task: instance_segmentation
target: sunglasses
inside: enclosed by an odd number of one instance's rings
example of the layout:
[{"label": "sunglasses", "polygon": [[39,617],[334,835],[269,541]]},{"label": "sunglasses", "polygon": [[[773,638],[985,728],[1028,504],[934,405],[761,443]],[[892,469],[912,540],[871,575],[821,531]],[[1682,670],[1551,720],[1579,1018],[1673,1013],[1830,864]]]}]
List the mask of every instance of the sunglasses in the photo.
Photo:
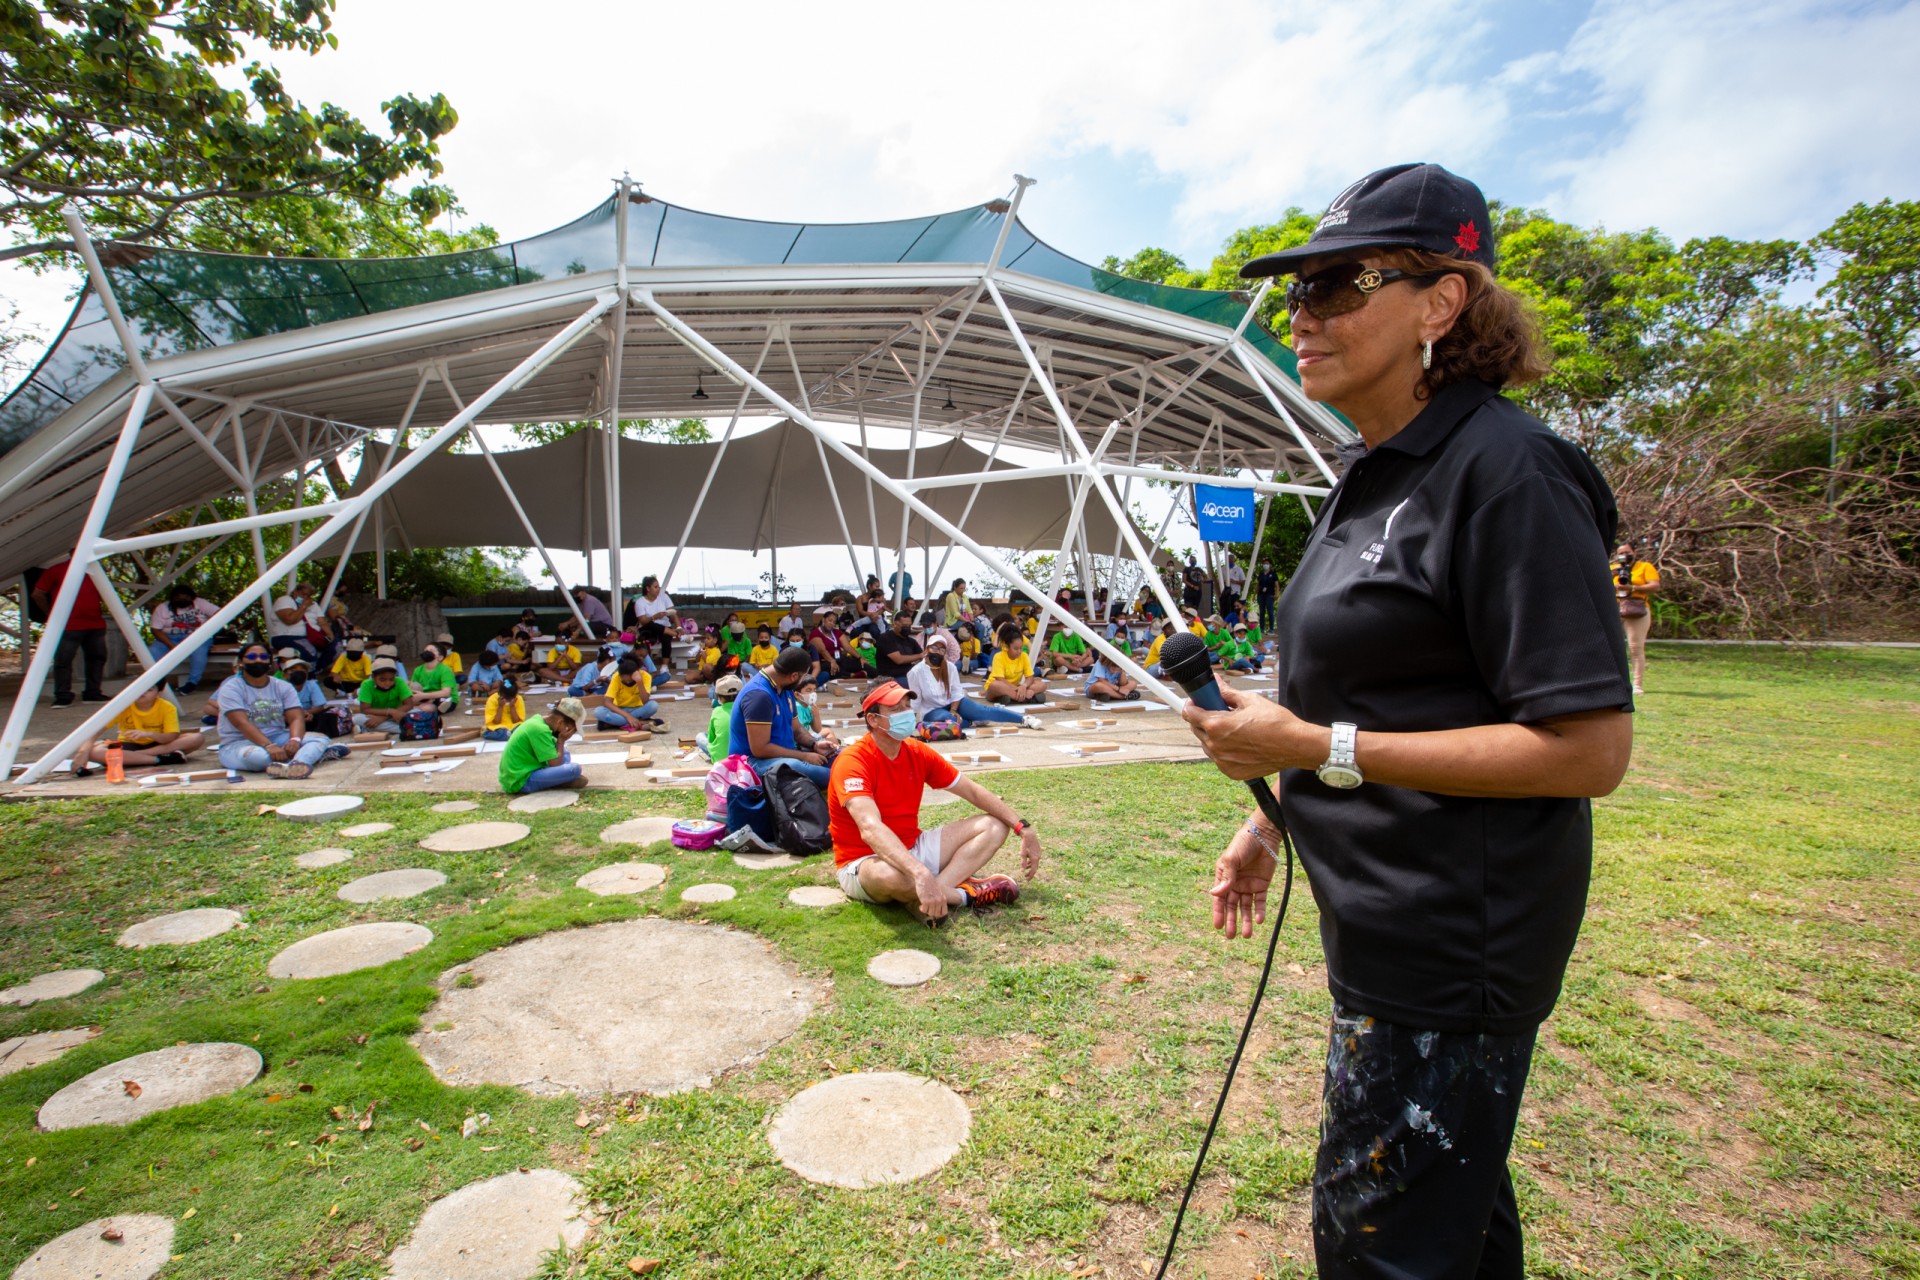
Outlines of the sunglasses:
[{"label": "sunglasses", "polygon": [[1387,284],[1403,279],[1424,282],[1439,279],[1438,275],[1368,267],[1360,263],[1344,263],[1289,282],[1285,297],[1289,319],[1303,308],[1317,319],[1324,320],[1356,311],[1365,306],[1371,295]]}]

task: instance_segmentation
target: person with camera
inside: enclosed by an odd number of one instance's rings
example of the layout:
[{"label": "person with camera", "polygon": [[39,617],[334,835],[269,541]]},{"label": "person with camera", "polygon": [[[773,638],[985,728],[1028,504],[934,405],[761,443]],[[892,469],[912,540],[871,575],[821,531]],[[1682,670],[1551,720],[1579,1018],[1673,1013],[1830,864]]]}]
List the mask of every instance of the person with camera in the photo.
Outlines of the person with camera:
[{"label": "person with camera", "polygon": [[[1488,207],[1478,187],[1436,165],[1400,165],[1371,174],[1340,192],[1306,244],[1248,262],[1245,276],[1294,275],[1285,295],[1303,390],[1348,418],[1366,446],[1323,503],[1299,564],[1276,608],[1278,700],[1223,690],[1224,712],[1189,706],[1184,715],[1215,765],[1239,781],[1279,774],[1280,806],[1318,906],[1333,1005],[1311,1205],[1321,1280],[1520,1280],[1523,1242],[1507,1160],[1538,1028],[1553,1008],[1584,912],[1593,845],[1591,799],[1617,787],[1631,757],[1631,687],[1606,564],[1618,517],[1608,484],[1580,450],[1499,393],[1545,372],[1542,340],[1522,300],[1496,281]],[[1219,857],[1212,895],[1213,925],[1234,938],[1261,923],[1283,833],[1256,810]]]},{"label": "person with camera", "polygon": [[1644,694],[1646,644],[1652,621],[1650,597],[1660,589],[1660,575],[1652,563],[1637,558],[1632,541],[1618,545],[1611,567],[1616,598],[1630,658],[1633,694]]}]

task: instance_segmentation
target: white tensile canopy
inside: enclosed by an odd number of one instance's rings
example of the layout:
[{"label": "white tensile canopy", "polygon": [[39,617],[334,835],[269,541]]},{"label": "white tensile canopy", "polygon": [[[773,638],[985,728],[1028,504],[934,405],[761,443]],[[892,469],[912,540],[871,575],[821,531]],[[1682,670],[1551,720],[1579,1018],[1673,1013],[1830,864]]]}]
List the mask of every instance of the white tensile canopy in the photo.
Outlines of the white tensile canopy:
[{"label": "white tensile canopy", "polygon": [[[1023,178],[1011,198],[925,218],[861,224],[770,223],[720,217],[653,200],[623,182],[615,198],[556,231],[489,249],[418,259],[330,261],[239,257],[94,243],[70,217],[91,281],[67,326],[32,375],[0,406],[0,579],[70,554],[102,590],[113,620],[142,655],[137,628],[102,567],[112,557],[144,567],[138,608],[215,544],[244,535],[254,540],[259,578],[205,625],[210,636],[317,553],[384,548],[389,515],[414,545],[455,538],[468,545],[607,546],[619,606],[619,529],[630,544],[769,546],[845,541],[857,572],[856,548],[961,545],[1162,698],[1178,697],[1051,603],[1067,560],[1089,566],[1094,548],[1147,565],[1152,543],[1122,515],[1136,479],[1196,480],[1304,499],[1324,494],[1335,476],[1324,456],[1353,434],[1299,392],[1290,352],[1254,321],[1259,296],[1171,288],[1120,277],[1060,255],[1018,221]],[[548,449],[493,454],[475,424],[697,416],[725,426],[713,446],[641,445],[591,430]],[[329,473],[358,454],[358,478],[325,504],[222,521],[192,519],[204,502],[238,493],[250,511],[261,483]],[[30,783],[185,658],[191,642],[160,658],[21,777]],[[11,767],[50,664],[45,645],[35,652],[0,742],[0,769]],[[481,485],[489,475],[508,500],[479,538],[448,508],[446,484]],[[1053,584],[1029,582],[989,545],[1036,545],[1058,549]],[[268,564],[257,530],[294,524],[293,551]],[[1012,465],[998,455],[1006,444],[1048,451],[1058,463]],[[63,626],[82,575],[69,572],[47,627]],[[905,429],[906,451],[869,448],[871,426]],[[737,435],[745,416],[785,419],[771,432]],[[671,481],[630,480],[633,464]],[[479,453],[445,453],[463,435]]]}]

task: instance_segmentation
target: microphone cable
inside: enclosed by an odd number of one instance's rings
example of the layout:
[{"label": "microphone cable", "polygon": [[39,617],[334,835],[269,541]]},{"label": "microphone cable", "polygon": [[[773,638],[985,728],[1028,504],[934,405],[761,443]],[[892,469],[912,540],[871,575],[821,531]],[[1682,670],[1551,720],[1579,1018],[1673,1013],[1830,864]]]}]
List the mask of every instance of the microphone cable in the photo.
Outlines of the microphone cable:
[{"label": "microphone cable", "polygon": [[1278,827],[1284,852],[1285,870],[1281,903],[1271,931],[1264,962],[1251,1004],[1179,1206],[1167,1244],[1154,1280],[1165,1280],[1191,1199],[1201,1173],[1266,991],[1277,949],[1278,938],[1287,913],[1293,879],[1294,851],[1288,830],[1269,791],[1265,796],[1256,795],[1264,815]]}]

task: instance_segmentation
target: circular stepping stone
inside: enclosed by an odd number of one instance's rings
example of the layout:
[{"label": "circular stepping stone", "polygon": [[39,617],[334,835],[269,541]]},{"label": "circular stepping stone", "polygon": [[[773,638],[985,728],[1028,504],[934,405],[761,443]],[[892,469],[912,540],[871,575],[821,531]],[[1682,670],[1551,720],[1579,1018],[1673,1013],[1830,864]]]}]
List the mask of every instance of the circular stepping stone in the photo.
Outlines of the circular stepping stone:
[{"label": "circular stepping stone", "polygon": [[669,841],[675,819],[670,817],[646,817],[628,820],[605,828],[599,837],[602,842],[613,844],[633,844],[644,845]]},{"label": "circular stepping stone", "polygon": [[444,885],[447,881],[446,875],[440,871],[427,869],[400,869],[371,874],[351,881],[337,890],[337,896],[344,901],[356,903],[368,903],[382,900],[410,898]]},{"label": "circular stepping stone", "polygon": [[522,823],[493,821],[462,824],[435,831],[420,842],[420,847],[429,851],[450,853],[481,851],[513,844],[527,837],[531,829]]},{"label": "circular stepping stone", "polygon": [[561,789],[543,791],[517,797],[506,806],[510,811],[518,813],[531,813],[554,809],[569,807],[577,803],[580,797],[580,791]]},{"label": "circular stepping stone", "polygon": [[911,1181],[935,1172],[957,1154],[968,1138],[971,1115],[960,1096],[937,1082],[898,1072],[844,1074],[804,1090],[779,1110],[768,1131],[769,1141],[785,1166],[808,1181],[852,1189]]},{"label": "circular stepping stone", "polygon": [[427,1028],[451,1023],[451,1030],[420,1032],[413,1041],[439,1080],[454,1085],[511,1084],[538,1096],[637,1092],[667,1094],[708,1086],[720,1072],[761,1057],[771,1046],[797,1031],[823,992],[821,984],[800,974],[759,937],[732,929],[650,918],[550,933],[495,951],[441,975],[442,995],[422,1021]]},{"label": "circular stepping stone", "polygon": [[104,972],[93,969],[71,969],[51,972],[37,976],[26,983],[0,990],[0,1005],[28,1006],[41,1001],[69,997],[80,993],[105,979]]},{"label": "circular stepping stone", "polygon": [[0,1077],[51,1062],[69,1050],[98,1036],[102,1028],[96,1027],[84,1027],[31,1034],[0,1041]]},{"label": "circular stepping stone", "polygon": [[736,891],[732,886],[721,883],[704,883],[691,886],[680,894],[681,901],[697,903],[717,903],[731,900],[736,897]]},{"label": "circular stepping stone", "polygon": [[347,795],[322,795],[304,798],[279,806],[276,811],[280,816],[299,821],[318,822],[334,820],[361,807],[365,803],[362,797]]},{"label": "circular stepping stone", "polygon": [[579,1206],[580,1186],[576,1180],[554,1169],[534,1169],[508,1173],[467,1185],[430,1205],[406,1242],[390,1258],[391,1280],[525,1280],[540,1273],[543,1254],[560,1244],[570,1251],[584,1243],[590,1227]]},{"label": "circular stepping stone", "polygon": [[475,811],[480,808],[478,802],[466,801],[449,801],[436,804],[430,807],[431,812],[442,814],[455,814]]},{"label": "circular stepping stone", "polygon": [[161,916],[129,926],[116,940],[119,946],[137,949],[158,945],[184,945],[212,938],[239,926],[242,922],[242,915],[229,909],[199,908]]},{"label": "circular stepping stone", "polygon": [[276,955],[268,964],[268,975],[275,978],[304,979],[327,977],[382,965],[417,951],[432,941],[433,933],[422,925],[404,922],[378,922],[360,924],[324,932],[294,943]]},{"label": "circular stepping stone", "polygon": [[820,885],[794,887],[788,894],[789,901],[798,906],[816,908],[837,906],[846,903],[849,899],[843,891],[836,887]]},{"label": "circular stepping stone", "polygon": [[897,949],[878,954],[870,960],[867,969],[869,976],[886,985],[897,987],[910,987],[923,984],[938,974],[942,964],[937,956],[915,949]]},{"label": "circular stepping stone", "polygon": [[342,837],[353,839],[365,838],[383,834],[394,829],[395,824],[388,822],[368,822],[342,828],[339,833]]},{"label": "circular stepping stone", "polygon": [[752,870],[778,869],[802,865],[804,859],[783,852],[781,853],[740,853],[734,855],[734,862],[741,867]]},{"label": "circular stepping stone", "polygon": [[576,886],[600,896],[636,894],[658,887],[666,877],[666,869],[656,864],[633,862],[623,862],[600,867],[583,875],[576,880]]},{"label": "circular stepping stone", "polygon": [[54,1238],[32,1254],[12,1274],[13,1280],[151,1280],[170,1259],[175,1227],[171,1218],[141,1213],[94,1220]]},{"label": "circular stepping stone", "polygon": [[298,856],[294,860],[297,866],[307,869],[320,869],[348,861],[354,856],[350,850],[336,847],[324,847]]},{"label": "circular stepping stone", "polygon": [[260,1074],[263,1062],[257,1052],[246,1045],[218,1042],[176,1045],[129,1057],[104,1066],[59,1090],[41,1106],[37,1119],[42,1130],[62,1130],[97,1124],[126,1125],[153,1113],[228,1094],[240,1089]]}]

